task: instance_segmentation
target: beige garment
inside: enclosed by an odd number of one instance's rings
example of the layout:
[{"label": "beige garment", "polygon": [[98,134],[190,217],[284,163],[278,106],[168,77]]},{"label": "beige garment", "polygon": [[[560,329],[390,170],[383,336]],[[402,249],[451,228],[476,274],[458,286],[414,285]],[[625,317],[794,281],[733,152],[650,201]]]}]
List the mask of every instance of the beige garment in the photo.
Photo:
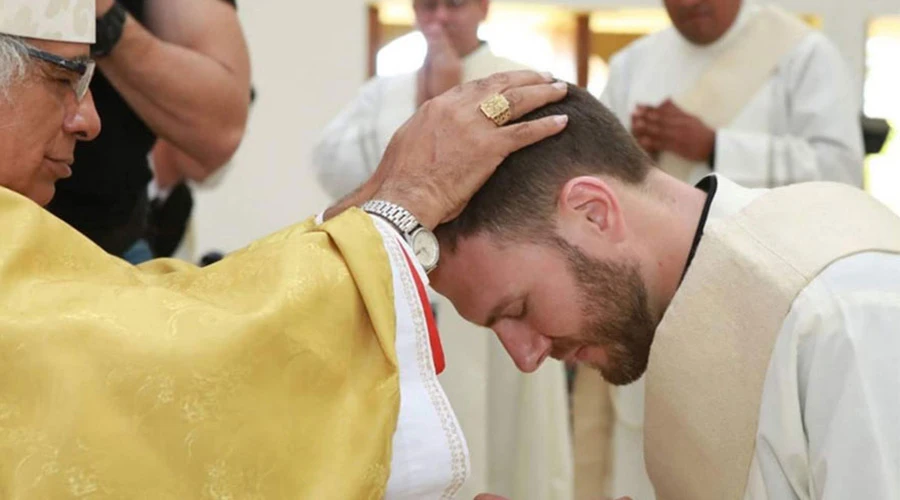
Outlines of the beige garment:
[{"label": "beige garment", "polygon": [[659,499],[721,500],[743,498],[754,451],[762,388],[775,338],[795,297],[828,265],[844,257],[867,251],[900,252],[900,220],[885,207],[855,188],[830,183],[811,183],[776,189],[761,196],[736,215],[709,222],[691,267],[657,330],[646,380],[645,445],[648,469]]},{"label": "beige garment", "polygon": [[[524,374],[518,371],[492,331],[472,325],[461,318],[447,299],[433,294],[447,366],[440,380],[463,430],[469,447],[471,466],[470,476],[457,498],[468,499],[487,491],[507,496],[515,500],[570,500],[573,495],[572,453],[564,367],[559,361],[549,360],[534,374]],[[332,197],[341,198],[373,174],[394,132],[415,112],[416,73],[376,78],[364,85],[357,97],[326,128],[314,154],[318,180]],[[486,77],[497,72],[525,69],[525,65],[497,56],[485,44],[464,59],[464,80],[469,81]]]},{"label": "beige garment", "polygon": [[585,367],[578,367],[572,394],[574,467],[575,479],[575,498],[579,500],[605,500],[606,485],[610,478],[611,459],[613,450],[611,437],[613,424],[615,417],[611,403],[608,385],[603,379],[599,371]]},{"label": "beige garment", "polygon": [[[742,13],[750,18],[735,32],[726,49],[716,57],[692,84],[672,98],[682,109],[701,118],[705,123],[717,129],[730,124],[770,77],[780,61],[808,34],[809,28],[794,16],[776,7],[762,6],[750,13]],[[643,498],[651,498],[652,492],[643,471],[641,451],[641,433],[643,406],[639,401],[628,401],[620,405],[613,404],[611,413],[583,413],[579,408],[596,406],[599,401],[584,401],[583,398],[599,398],[604,402],[612,403],[621,398],[636,400],[643,397],[642,380],[631,386],[616,389],[603,382],[592,390],[573,394],[573,421],[576,429],[582,429],[582,435],[576,435],[575,452],[575,479],[577,500],[591,500],[592,491],[601,491],[611,494],[626,493]],[[663,153],[659,159],[659,167],[681,180],[695,182],[704,172],[697,172],[696,164],[671,153]],[[591,445],[602,447],[615,455],[607,457],[590,450]],[[613,424],[602,421],[607,415],[615,419]],[[592,376],[580,369],[577,377]],[[590,435],[586,429],[594,429]]]},{"label": "beige garment", "polygon": [[[719,129],[732,123],[772,74],[783,57],[792,51],[810,30],[801,20],[777,7],[766,6],[761,8],[736,35],[726,51],[722,53],[686,91],[674,97],[673,101],[686,112],[700,118],[705,124],[714,129]],[[669,152],[663,152],[659,158],[659,166],[669,174],[686,181],[695,181],[691,178],[696,163]]]}]

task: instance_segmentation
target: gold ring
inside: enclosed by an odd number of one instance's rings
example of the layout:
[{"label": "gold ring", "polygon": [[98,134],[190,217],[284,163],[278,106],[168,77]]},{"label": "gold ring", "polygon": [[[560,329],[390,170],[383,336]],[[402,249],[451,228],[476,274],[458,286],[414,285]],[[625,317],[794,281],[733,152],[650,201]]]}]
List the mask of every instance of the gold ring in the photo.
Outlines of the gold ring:
[{"label": "gold ring", "polygon": [[480,109],[485,116],[492,121],[500,128],[511,120],[511,109],[509,101],[503,95],[498,93],[492,96],[480,104]]}]

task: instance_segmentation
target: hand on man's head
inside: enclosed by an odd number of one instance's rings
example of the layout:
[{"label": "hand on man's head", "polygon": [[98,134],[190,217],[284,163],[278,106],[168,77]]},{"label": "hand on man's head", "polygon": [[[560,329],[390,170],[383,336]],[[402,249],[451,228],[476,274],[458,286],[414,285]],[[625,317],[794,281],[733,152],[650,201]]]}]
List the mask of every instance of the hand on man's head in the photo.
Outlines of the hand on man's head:
[{"label": "hand on man's head", "polygon": [[479,105],[495,94],[501,94],[509,101],[512,121],[549,103],[562,99],[567,94],[567,85],[563,82],[554,83],[551,77],[529,70],[497,74],[481,80],[465,84],[429,101],[395,133],[375,174],[368,184],[371,197],[397,203],[413,213],[424,226],[432,228],[457,216],[471,197],[489,177],[497,166],[511,153],[562,131],[568,118],[555,116],[499,127],[481,112]]}]

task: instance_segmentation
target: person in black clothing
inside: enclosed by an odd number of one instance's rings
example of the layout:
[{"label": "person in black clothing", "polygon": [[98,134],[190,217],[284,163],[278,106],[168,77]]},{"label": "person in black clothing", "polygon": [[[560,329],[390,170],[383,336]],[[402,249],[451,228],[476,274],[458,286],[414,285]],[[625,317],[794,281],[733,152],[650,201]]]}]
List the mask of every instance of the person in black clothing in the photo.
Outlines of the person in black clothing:
[{"label": "person in black clothing", "polygon": [[57,193],[49,209],[109,252],[137,263],[153,257],[144,238],[149,207],[147,185],[152,176],[147,157],[159,139],[190,159],[198,169],[193,178],[209,175],[229,161],[242,139],[247,119],[250,90],[250,66],[248,52],[235,10],[226,0],[97,0],[97,42],[91,49],[100,70],[90,86],[104,127],[95,142],[80,144],[76,152],[72,178],[57,183]]},{"label": "person in black clothing", "polygon": [[[151,153],[151,167],[154,174],[154,178],[148,191],[150,195],[149,210],[146,226],[145,239],[154,257],[174,257],[186,236],[194,206],[193,193],[188,181],[201,182],[207,179],[210,172],[189,156],[176,148],[169,142],[158,140]],[[251,106],[255,98],[255,91],[251,88]]]}]

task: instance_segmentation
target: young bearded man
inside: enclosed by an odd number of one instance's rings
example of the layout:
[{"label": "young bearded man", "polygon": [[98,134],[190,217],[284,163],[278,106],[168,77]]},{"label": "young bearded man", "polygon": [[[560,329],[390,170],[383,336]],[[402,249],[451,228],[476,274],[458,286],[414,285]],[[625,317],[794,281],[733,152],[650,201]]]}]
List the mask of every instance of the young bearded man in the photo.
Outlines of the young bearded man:
[{"label": "young bearded man", "polygon": [[810,183],[769,190],[746,189],[720,176],[709,176],[693,187],[659,170],[610,111],[583,90],[571,87],[567,98],[531,114],[529,118],[567,112],[571,120],[564,133],[510,155],[455,220],[438,228],[443,262],[431,276],[434,289],[450,298],[465,319],[493,329],[521,371],[534,371],[549,357],[596,367],[611,384],[626,385],[646,374],[646,462],[658,499],[789,498],[894,498],[900,490],[900,371],[900,338],[896,331],[900,316],[900,217],[857,188],[831,183]]}]

